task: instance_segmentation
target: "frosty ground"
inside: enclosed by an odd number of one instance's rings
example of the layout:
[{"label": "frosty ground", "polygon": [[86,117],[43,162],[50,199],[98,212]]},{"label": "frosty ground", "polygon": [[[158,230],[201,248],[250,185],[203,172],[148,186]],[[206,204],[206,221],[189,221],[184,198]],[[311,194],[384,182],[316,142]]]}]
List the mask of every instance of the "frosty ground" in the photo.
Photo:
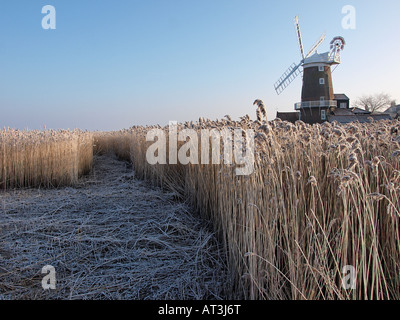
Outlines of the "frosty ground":
[{"label": "frosty ground", "polygon": [[[208,223],[192,213],[186,204],[176,200],[174,195],[150,186],[145,182],[134,179],[134,172],[128,163],[122,162],[110,155],[95,156],[94,166],[90,175],[81,179],[78,186],[54,189],[29,189],[0,192],[0,299],[178,299],[225,299],[229,293],[228,277],[223,252]],[[56,290],[43,290],[42,285],[42,268],[47,265],[54,266],[56,273]]]}]

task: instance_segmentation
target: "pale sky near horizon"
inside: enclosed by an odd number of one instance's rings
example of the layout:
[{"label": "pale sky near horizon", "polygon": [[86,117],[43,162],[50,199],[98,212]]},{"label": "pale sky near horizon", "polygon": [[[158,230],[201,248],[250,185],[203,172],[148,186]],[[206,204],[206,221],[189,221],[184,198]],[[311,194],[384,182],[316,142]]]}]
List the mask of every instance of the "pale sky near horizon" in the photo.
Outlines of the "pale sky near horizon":
[{"label": "pale sky near horizon", "polygon": [[[170,121],[196,121],[200,117],[216,119],[228,114],[235,118],[247,114],[255,119],[255,108],[252,104],[255,99],[262,99],[267,106],[269,119],[275,118],[277,111],[293,111],[293,104],[301,99],[301,77],[297,78],[280,96],[276,94],[273,85],[291,64],[300,62],[300,54],[293,22],[294,16],[299,15],[304,47],[306,52],[325,30],[327,37],[318,52],[329,52],[329,41],[336,36],[343,36],[346,41],[341,64],[333,73],[334,93],[346,93],[352,101],[365,94],[387,93],[400,104],[399,70],[400,64],[399,18],[400,1],[344,0],[327,1],[303,0],[270,1],[264,0],[99,0],[2,0],[0,7],[0,127],[27,128],[33,129],[52,128],[100,130],[119,130],[133,125],[166,124]],[[42,29],[42,8],[47,4],[56,8],[56,30]],[[346,5],[352,5],[356,10],[356,29],[343,29],[342,20],[345,16],[341,10]]]}]

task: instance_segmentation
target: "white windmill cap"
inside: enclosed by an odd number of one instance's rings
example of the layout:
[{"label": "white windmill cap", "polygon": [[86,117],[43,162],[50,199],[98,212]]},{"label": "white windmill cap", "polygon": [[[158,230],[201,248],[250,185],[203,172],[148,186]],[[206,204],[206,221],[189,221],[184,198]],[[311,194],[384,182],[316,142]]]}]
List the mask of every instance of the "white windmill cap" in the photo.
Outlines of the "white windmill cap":
[{"label": "white windmill cap", "polygon": [[322,53],[320,54],[316,52],[311,56],[310,57],[305,59],[303,63],[303,67],[310,67],[313,65],[326,64],[330,65],[339,63],[340,62],[331,59],[331,53],[329,52]]}]

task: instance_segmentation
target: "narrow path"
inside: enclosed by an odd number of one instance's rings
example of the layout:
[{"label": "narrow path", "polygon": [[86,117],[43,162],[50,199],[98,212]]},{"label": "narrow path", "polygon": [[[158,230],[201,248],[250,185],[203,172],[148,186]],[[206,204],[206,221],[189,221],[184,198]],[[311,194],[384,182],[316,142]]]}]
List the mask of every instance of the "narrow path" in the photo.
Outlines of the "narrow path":
[{"label": "narrow path", "polygon": [[[133,178],[133,170],[126,164],[111,156],[100,156],[95,159],[93,171],[90,176],[83,178],[78,186],[51,190],[35,189],[11,191],[0,193],[0,299],[184,299],[213,299],[226,298],[227,276],[223,256],[214,235],[204,221],[191,214],[185,204],[175,202],[172,194],[165,193]],[[47,265],[54,266],[56,273],[56,290],[43,290],[41,269]]]}]

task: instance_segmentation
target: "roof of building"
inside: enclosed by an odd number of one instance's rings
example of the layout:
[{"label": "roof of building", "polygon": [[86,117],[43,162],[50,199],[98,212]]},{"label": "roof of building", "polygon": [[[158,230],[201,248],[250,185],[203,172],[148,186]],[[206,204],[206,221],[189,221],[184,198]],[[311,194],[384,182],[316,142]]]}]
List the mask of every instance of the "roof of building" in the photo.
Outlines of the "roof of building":
[{"label": "roof of building", "polygon": [[349,100],[349,98],[344,94],[334,94],[334,99],[337,100]]},{"label": "roof of building", "polygon": [[337,121],[339,123],[344,123],[357,122],[364,123],[371,122],[371,118],[375,121],[382,120],[390,120],[392,119],[390,115],[382,113],[383,114],[363,114],[341,115],[327,115],[327,118],[329,122]]},{"label": "roof of building", "polygon": [[371,112],[361,108],[356,107],[349,109],[355,114],[371,114]]},{"label": "roof of building", "polygon": [[337,64],[341,62],[334,59],[331,59],[331,53],[329,52],[321,53],[315,52],[314,54],[309,57],[304,59],[303,65],[306,67],[307,65],[314,64]]},{"label": "roof of building", "polygon": [[336,115],[353,115],[353,114],[351,109],[343,108],[336,108],[333,110],[333,114]]},{"label": "roof of building", "polygon": [[347,115],[364,114],[371,114],[371,112],[356,107],[354,108],[335,108],[333,111],[333,115]]},{"label": "roof of building", "polygon": [[284,121],[288,121],[293,123],[298,120],[299,120],[299,117],[300,113],[298,112],[277,112],[277,116],[276,117]]},{"label": "roof of building", "polygon": [[389,108],[385,111],[385,113],[398,114],[396,113],[400,112],[400,105],[395,105],[397,106],[393,106]]}]

